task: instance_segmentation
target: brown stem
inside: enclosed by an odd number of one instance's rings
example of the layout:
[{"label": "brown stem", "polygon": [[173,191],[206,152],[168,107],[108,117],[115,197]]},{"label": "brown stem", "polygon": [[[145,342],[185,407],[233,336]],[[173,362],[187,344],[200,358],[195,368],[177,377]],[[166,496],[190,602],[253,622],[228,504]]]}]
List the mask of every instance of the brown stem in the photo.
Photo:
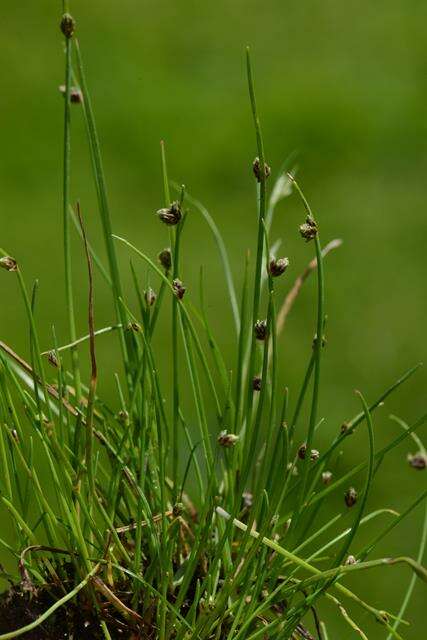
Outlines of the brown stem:
[{"label": "brown stem", "polygon": [[95,349],[95,343],[93,285],[93,270],[91,257],[79,202],[78,201],[76,206],[83,239],[88,271],[89,288],[88,301],[88,318],[90,354],[91,364],[91,375],[88,400],[86,420],[86,449],[85,453],[90,495],[95,495],[95,485],[93,463],[93,430],[94,408],[95,399],[97,384],[97,367]]},{"label": "brown stem", "polygon": [[[301,289],[305,281],[308,277],[317,267],[317,259],[313,258],[301,274],[296,279],[293,286],[285,298],[277,317],[277,334],[280,334],[283,330],[286,320]],[[343,241],[339,239],[334,239],[325,246],[322,251],[322,256],[324,257],[331,251],[341,246]]]}]

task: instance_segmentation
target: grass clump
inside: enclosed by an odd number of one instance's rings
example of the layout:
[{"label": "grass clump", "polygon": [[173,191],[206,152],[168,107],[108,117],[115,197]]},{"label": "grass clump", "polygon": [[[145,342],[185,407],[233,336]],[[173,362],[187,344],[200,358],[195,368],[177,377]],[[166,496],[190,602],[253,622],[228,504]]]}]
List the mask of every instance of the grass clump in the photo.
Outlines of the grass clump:
[{"label": "grass clump", "polygon": [[[154,259],[120,236],[113,234],[98,135],[74,21],[65,2],[61,28],[65,41],[63,229],[66,298],[69,330],[69,344],[59,346],[54,332],[50,349],[42,352],[34,316],[36,289],[28,291],[21,266],[3,250],[0,265],[15,278],[22,294],[30,330],[30,352],[25,360],[0,341],[1,502],[15,528],[14,543],[1,539],[2,546],[16,558],[20,579],[4,597],[0,609],[0,640],[24,635],[29,638],[93,637],[157,640],[254,640],[258,638],[330,638],[330,603],[358,637],[367,638],[358,621],[357,606],[380,624],[381,637],[400,638],[400,626],[417,577],[426,582],[427,574],[421,563],[426,540],[426,514],[418,557],[371,558],[379,542],[426,498],[426,491],[416,498],[401,515],[389,509],[369,510],[370,491],[386,455],[407,438],[413,437],[419,451],[408,460],[415,469],[425,468],[425,449],[416,432],[427,420],[426,414],[410,425],[395,417],[401,429],[382,449],[375,448],[374,410],[419,368],[409,369],[370,405],[359,391],[360,410],[321,453],[315,448],[323,420],[319,411],[322,357],[326,341],[324,257],[341,242],[320,243],[321,224],[292,173],[281,170],[271,189],[255,95],[250,55],[247,51],[248,85],[256,138],[256,156],[253,166],[258,222],[254,267],[247,257],[242,291],[237,292],[224,241],[213,218],[197,200],[169,181],[164,143],[160,146],[164,191],[157,216],[168,230],[169,246]],[[235,332],[236,362],[226,362],[216,341],[205,312],[203,282],[200,309],[181,277],[181,244],[186,221],[196,209],[202,214],[213,234],[223,266]],[[317,278],[317,305],[312,349],[304,378],[292,404],[279,376],[280,337],[297,294],[310,273]],[[80,208],[70,202],[71,147],[70,126],[73,102],[78,104],[85,121],[107,257],[105,266],[90,246]],[[301,201],[300,237],[313,246],[314,258],[289,289],[283,303],[278,303],[277,278],[287,278],[288,257],[277,257],[270,232],[276,204],[293,192]],[[348,574],[404,563],[413,573],[398,615],[373,605],[344,585]],[[113,332],[119,336],[123,369],[115,376],[121,410],[98,396],[97,336]],[[88,269],[88,335],[77,337],[70,239],[72,221],[80,233]],[[136,271],[131,268],[138,304],[135,310],[125,297],[116,255],[120,249],[146,264],[159,292],[141,290]],[[99,269],[112,296],[116,315],[110,326],[95,330],[93,292],[94,269]],[[341,475],[333,471],[337,452],[349,436],[362,426],[366,429],[366,451],[357,465]],[[160,314],[170,314],[171,353],[168,388],[162,386],[154,345]],[[336,490],[343,494],[342,509],[329,520],[322,519],[322,510]],[[357,545],[359,528],[376,520],[376,536],[361,548]],[[87,384],[79,366],[88,346],[91,373]],[[308,424],[302,416],[305,406],[309,407]]]}]

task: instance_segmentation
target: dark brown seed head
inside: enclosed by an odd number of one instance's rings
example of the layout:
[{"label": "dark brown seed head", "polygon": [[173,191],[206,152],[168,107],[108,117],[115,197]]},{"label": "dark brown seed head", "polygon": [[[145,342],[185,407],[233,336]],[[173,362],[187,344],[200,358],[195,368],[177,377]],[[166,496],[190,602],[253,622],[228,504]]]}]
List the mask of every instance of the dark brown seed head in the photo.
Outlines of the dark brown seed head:
[{"label": "dark brown seed head", "polygon": [[171,250],[168,248],[163,249],[158,255],[158,260],[161,265],[165,270],[166,274],[171,269],[172,263],[172,261]]},{"label": "dark brown seed head", "polygon": [[157,296],[153,289],[150,286],[144,293],[144,298],[146,303],[149,307],[153,306],[157,298]]},{"label": "dark brown seed head", "polygon": [[129,322],[127,326],[127,330],[130,331],[137,333],[141,331],[142,329],[140,324],[136,322],[132,321],[133,322]]},{"label": "dark brown seed head", "polygon": [[300,234],[307,242],[313,239],[317,234],[317,225],[315,221],[311,216],[307,216],[306,222],[299,227]]},{"label": "dark brown seed head", "polygon": [[83,101],[83,96],[82,92],[79,88],[75,87],[72,87],[70,93],[70,102],[74,104],[81,104]]},{"label": "dark brown seed head", "polygon": [[302,460],[304,460],[306,456],[307,447],[305,443],[304,443],[299,447],[298,452],[298,458]]},{"label": "dark brown seed head", "polygon": [[356,504],[358,496],[356,489],[354,487],[350,487],[345,493],[344,496],[345,502],[347,506],[347,507],[351,508],[352,507]]},{"label": "dark brown seed head", "polygon": [[262,384],[262,380],[260,376],[255,376],[253,379],[252,386],[254,391],[260,391],[261,389]]},{"label": "dark brown seed head", "polygon": [[177,225],[180,221],[182,217],[181,207],[179,202],[174,202],[167,208],[163,208],[157,211],[157,214],[160,220],[167,225],[172,226]]},{"label": "dark brown seed head", "polygon": [[257,156],[254,161],[252,166],[254,175],[255,175],[257,181],[260,182],[264,179],[264,180],[268,178],[271,174],[271,170],[269,166],[264,162],[264,177],[262,174],[260,159]]},{"label": "dark brown seed head", "polygon": [[176,503],[173,507],[173,516],[176,517],[177,517],[183,514],[185,510],[184,504],[180,502],[181,503]]},{"label": "dark brown seed head", "polygon": [[219,445],[223,447],[228,448],[234,447],[237,442],[239,438],[237,435],[229,433],[226,431],[221,431],[221,432],[218,437],[218,441]]},{"label": "dark brown seed head", "polygon": [[[321,342],[321,347],[325,347],[327,340],[325,336],[323,334]],[[317,345],[317,335],[315,335],[314,339],[313,337],[312,347],[314,350]]]},{"label": "dark brown seed head", "polygon": [[411,467],[417,470],[425,470],[425,469],[427,465],[427,456],[425,452],[420,451],[413,455],[409,453],[407,458],[409,463]]},{"label": "dark brown seed head", "polygon": [[[307,451],[307,447],[306,443],[304,443],[299,447],[298,451],[298,455],[299,459],[304,460],[306,457]],[[310,460],[312,461],[316,461],[319,457],[320,456],[319,451],[315,449],[311,449],[310,452]]]},{"label": "dark brown seed head", "polygon": [[72,37],[74,33],[76,24],[74,18],[70,14],[66,13],[62,17],[60,25],[60,28],[64,36],[68,39]]},{"label": "dark brown seed head", "polygon": [[13,272],[17,271],[17,263],[15,259],[9,256],[5,256],[0,258],[0,267],[8,271]]},{"label": "dark brown seed head", "polygon": [[183,298],[186,290],[186,288],[183,284],[179,279],[175,279],[172,284],[176,297],[180,300]]},{"label": "dark brown seed head", "polygon": [[255,324],[254,329],[256,339],[260,340],[261,341],[265,340],[267,336],[267,321],[265,320],[258,320]]},{"label": "dark brown seed head", "polygon": [[282,275],[286,270],[289,265],[289,260],[286,256],[278,259],[272,258],[269,264],[269,272],[272,277],[278,277]]},{"label": "dark brown seed head", "polygon": [[[70,102],[75,104],[79,104],[83,102],[83,96],[81,90],[77,87],[74,86],[70,88]],[[65,96],[66,92],[66,86],[64,85],[60,85],[59,90],[61,94]]]},{"label": "dark brown seed head", "polygon": [[48,361],[53,367],[58,368],[59,364],[55,351],[52,350],[47,353],[47,359]]}]

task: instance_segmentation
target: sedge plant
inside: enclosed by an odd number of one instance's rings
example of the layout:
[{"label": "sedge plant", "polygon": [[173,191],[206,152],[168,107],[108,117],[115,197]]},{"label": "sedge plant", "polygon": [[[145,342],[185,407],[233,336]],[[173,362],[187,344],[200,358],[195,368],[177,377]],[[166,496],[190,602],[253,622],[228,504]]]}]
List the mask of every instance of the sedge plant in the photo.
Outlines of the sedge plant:
[{"label": "sedge plant", "polygon": [[[246,255],[244,284],[237,290],[225,243],[214,218],[199,201],[169,179],[164,142],[161,146],[161,164],[164,187],[157,216],[167,231],[168,247],[154,257],[113,231],[96,123],[75,22],[65,1],[61,27],[65,45],[63,207],[65,291],[69,341],[59,345],[54,331],[49,349],[43,352],[35,318],[37,287],[28,288],[22,265],[2,249],[0,264],[21,291],[30,336],[28,356],[18,355],[10,345],[0,341],[0,501],[14,529],[14,542],[0,538],[3,551],[15,558],[20,577],[7,597],[9,609],[23,601],[27,614],[0,632],[0,639],[20,637],[142,638],[148,640],[331,639],[334,615],[342,617],[350,636],[368,638],[359,619],[376,619],[378,637],[401,639],[406,609],[417,579],[426,583],[427,573],[421,564],[427,537],[426,492],[414,497],[402,514],[387,508],[371,510],[370,493],[374,480],[379,482],[382,461],[406,439],[414,438],[419,452],[409,460],[413,468],[425,469],[427,455],[417,432],[427,421],[427,413],[410,424],[394,417],[395,433],[383,448],[375,447],[375,410],[417,371],[419,364],[404,373],[370,403],[358,392],[359,411],[320,453],[315,447],[324,422],[319,403],[326,328],[324,259],[341,241],[321,242],[321,220],[313,211],[288,163],[274,182],[266,160],[249,50],[247,54],[247,76],[256,143],[253,177],[258,228],[253,259]],[[181,279],[183,257],[180,250],[187,217],[202,215],[215,240],[223,268],[235,339],[235,359],[228,363],[217,343],[206,310],[202,273],[200,301]],[[317,278],[315,316],[310,357],[300,389],[285,390],[280,375],[281,336],[290,310],[307,277]],[[71,152],[71,119],[75,117],[74,102],[85,123],[106,256],[105,262],[95,253],[86,232],[80,205],[70,202]],[[313,248],[312,260],[281,299],[276,284],[286,277],[288,258],[276,257],[277,245],[270,236],[276,204],[293,193],[301,202],[300,238]],[[404,564],[412,572],[399,612],[386,611],[380,601],[372,603],[346,585],[348,575],[378,567],[391,572],[395,564]],[[376,546],[423,502],[425,512],[417,558],[375,556]],[[70,236],[75,226],[80,236],[88,273],[87,335],[77,336]],[[97,341],[118,339],[123,363],[115,378],[120,408],[98,395]],[[125,298],[117,252],[123,252],[147,267],[153,287],[142,291],[135,266],[132,270],[137,306]],[[99,271],[112,297],[115,314],[109,326],[96,329],[93,292],[95,269]],[[366,448],[358,464],[345,472],[333,471],[337,455],[357,428],[366,432]],[[167,316],[172,348],[167,386],[162,386],[154,342],[161,316]],[[335,491],[342,495],[342,508],[328,520],[321,516]],[[359,529],[375,522],[375,536],[361,548]],[[86,381],[80,365],[87,358],[90,365],[90,378]]]}]

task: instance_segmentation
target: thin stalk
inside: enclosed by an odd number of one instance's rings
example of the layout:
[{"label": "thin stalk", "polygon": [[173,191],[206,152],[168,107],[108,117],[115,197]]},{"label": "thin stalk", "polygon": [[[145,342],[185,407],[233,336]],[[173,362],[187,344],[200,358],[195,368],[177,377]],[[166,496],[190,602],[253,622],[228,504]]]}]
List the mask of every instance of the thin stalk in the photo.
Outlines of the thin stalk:
[{"label": "thin stalk", "polygon": [[[178,301],[175,295],[172,301],[171,335],[172,345],[172,454],[172,478],[174,489],[174,495],[176,498],[178,491],[178,436],[179,414],[179,381],[178,326]],[[181,234],[184,220],[181,220],[177,233],[174,228],[170,228],[170,238],[172,258],[172,280],[178,279],[179,263],[179,241]],[[169,207],[171,204],[165,148],[164,140],[160,142],[161,148],[162,172],[163,178],[165,207]]]},{"label": "thin stalk", "polygon": [[[411,598],[415,585],[417,577],[415,573],[412,577],[406,592],[400,609],[398,613],[397,618],[393,625],[394,632],[398,627],[402,620]],[[424,517],[422,533],[421,538],[420,545],[417,557],[417,562],[421,564],[425,551],[427,543],[427,502],[424,511]],[[393,634],[389,634],[386,640],[391,640]]]},{"label": "thin stalk", "polygon": [[[71,343],[54,348],[53,351],[58,353],[64,351],[72,349],[80,344],[90,340],[91,336],[88,334],[78,338],[77,338]],[[93,332],[95,337],[101,335],[112,332],[122,327],[120,325],[111,325],[113,326],[104,327]],[[41,355],[47,355],[53,350],[49,350],[41,353]]]},{"label": "thin stalk", "polygon": [[[228,295],[232,310],[233,317],[237,335],[239,335],[240,329],[240,318],[239,309],[233,276],[227,250],[222,236],[216,224],[214,219],[206,208],[201,202],[190,195],[186,191],[186,201],[191,204],[201,213],[212,232],[220,255],[223,266],[228,292]],[[177,190],[180,190],[179,185],[172,183]]]},{"label": "thin stalk", "polygon": [[86,257],[88,272],[89,289],[88,298],[88,322],[90,339],[89,341],[90,349],[91,375],[89,389],[89,394],[87,403],[86,424],[85,453],[85,458],[88,477],[90,503],[91,505],[95,494],[94,459],[93,458],[93,433],[94,407],[96,395],[97,381],[98,376],[95,349],[94,322],[93,276],[93,272],[92,261],[88,246],[83,220],[79,205],[78,208],[78,215],[82,232]]},{"label": "thin stalk", "polygon": [[[306,446],[307,454],[304,461],[302,469],[302,479],[298,494],[295,510],[292,518],[291,529],[294,530],[298,523],[302,506],[306,493],[310,464],[310,455],[317,418],[319,398],[321,358],[323,335],[325,294],[324,275],[322,251],[318,230],[317,231],[314,240],[318,268],[317,269],[317,327],[315,339],[313,347],[314,357],[314,374],[312,400]],[[293,178],[293,183],[303,203],[308,215],[313,220],[315,219],[310,207],[301,189]]]},{"label": "thin stalk", "polygon": [[256,349],[256,338],[253,329],[258,318],[260,305],[262,274],[262,270],[264,247],[264,223],[266,212],[266,168],[263,139],[257,107],[249,47],[246,48],[246,61],[248,85],[258,153],[259,173],[257,188],[258,212],[258,227],[256,261],[254,280],[254,287],[252,313],[252,328],[250,344],[247,385],[247,401],[246,420],[247,438],[245,438],[245,444],[250,441],[253,403],[253,392],[251,382],[254,376],[254,372]]},{"label": "thin stalk", "polygon": [[95,182],[104,237],[108,259],[116,312],[122,326],[120,333],[122,352],[126,371],[129,375],[130,357],[130,344],[127,343],[124,329],[127,325],[127,319],[119,300],[122,296],[122,288],[116,253],[112,236],[112,226],[100,146],[92,105],[79,44],[76,38],[75,43],[78,70],[83,96],[83,107],[92,161]]},{"label": "thin stalk", "polygon": [[[71,37],[65,37],[65,79],[64,110],[64,132],[63,155],[63,240],[65,275],[66,305],[67,309],[70,341],[73,343],[76,339],[76,328],[72,276],[71,246],[70,239],[70,220],[69,216],[70,200],[71,149],[71,92],[72,70],[72,51],[73,41]],[[81,383],[78,353],[74,346],[71,351],[71,356],[73,375],[77,402],[80,403],[81,393]]]},{"label": "thin stalk", "polygon": [[374,445],[374,435],[371,415],[365,399],[361,393],[358,390],[357,393],[361,401],[365,416],[368,429],[369,443],[369,449],[368,472],[365,487],[355,521],[354,522],[350,532],[341,550],[335,560],[334,566],[340,565],[350,547],[359,527],[365,508],[370,491],[373,479],[374,471],[375,452]]}]

